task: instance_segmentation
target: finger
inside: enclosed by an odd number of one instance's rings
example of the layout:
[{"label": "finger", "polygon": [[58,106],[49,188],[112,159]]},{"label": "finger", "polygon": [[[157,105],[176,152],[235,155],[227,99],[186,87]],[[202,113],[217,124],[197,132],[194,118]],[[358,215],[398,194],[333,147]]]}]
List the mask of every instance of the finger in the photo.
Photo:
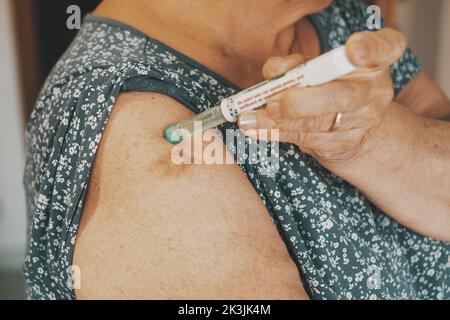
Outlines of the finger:
[{"label": "finger", "polygon": [[370,88],[370,84],[362,81],[335,81],[321,86],[306,88],[297,88],[288,90],[270,99],[265,110],[268,116],[275,121],[293,119],[315,117],[325,114],[334,114],[354,111],[372,102],[381,92],[383,88]]},{"label": "finger", "polygon": [[334,125],[336,117],[336,114],[322,114],[316,117],[306,118],[302,118],[291,120],[287,120],[275,121],[269,117],[264,109],[240,115],[239,123],[239,127],[243,130],[258,129],[256,130],[265,129],[277,129],[283,131],[317,132],[323,132],[330,131]]},{"label": "finger", "polygon": [[324,161],[328,163],[339,162],[345,159],[350,160],[359,154],[364,151],[365,145],[364,141],[366,134],[366,129],[355,129],[341,132],[323,133],[311,133],[307,135],[300,136],[296,143],[301,150],[309,154],[319,161]]},{"label": "finger", "polygon": [[277,127],[276,121],[275,121],[268,116],[264,109],[260,110],[249,112],[240,115],[238,122],[239,127],[243,130],[260,129],[272,129]]},{"label": "finger", "polygon": [[287,131],[277,131],[265,130],[262,135],[260,130],[245,130],[244,134],[256,140],[265,141],[273,141],[291,143],[298,145],[303,151],[312,154],[323,157],[331,157],[331,151],[336,154],[339,149],[345,150],[346,149],[352,148],[359,144],[365,131],[361,129],[356,129],[343,132],[337,132],[317,133],[309,132]]},{"label": "finger", "polygon": [[300,54],[295,54],[284,57],[275,57],[268,59],[263,68],[263,75],[265,79],[272,79],[283,74],[292,69],[306,62],[306,58]]},{"label": "finger", "polygon": [[249,137],[255,140],[264,141],[280,142],[296,144],[300,141],[304,141],[308,139],[307,137],[312,134],[307,132],[287,131],[282,131],[273,129],[271,130],[249,129],[251,130],[243,130],[244,134]]},{"label": "finger", "polygon": [[[265,141],[280,141],[280,133],[282,129],[278,126],[280,125],[274,121],[267,116],[264,109],[242,114],[239,119],[238,124],[240,128],[244,133],[246,135],[256,140]],[[284,140],[284,142],[289,142],[288,140]]]},{"label": "finger", "polygon": [[382,67],[387,67],[393,64],[400,59],[406,49],[406,40],[402,33],[396,30],[390,28],[386,28],[381,30],[373,32],[369,31],[356,33],[349,38],[346,44],[347,55],[352,62],[357,66],[373,68]]}]

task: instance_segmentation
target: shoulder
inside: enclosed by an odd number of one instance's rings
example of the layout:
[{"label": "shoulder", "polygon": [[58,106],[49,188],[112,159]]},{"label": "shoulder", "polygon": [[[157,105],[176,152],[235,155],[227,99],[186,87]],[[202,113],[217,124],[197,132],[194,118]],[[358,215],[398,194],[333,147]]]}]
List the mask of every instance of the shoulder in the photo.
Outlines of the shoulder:
[{"label": "shoulder", "polygon": [[[124,171],[112,177],[119,177],[130,174],[129,168],[140,168],[154,165],[154,169],[159,166],[176,171],[182,171],[191,164],[195,163],[195,159],[187,159],[186,165],[175,165],[171,158],[173,150],[178,147],[169,144],[163,137],[164,129],[173,124],[193,116],[193,112],[172,98],[163,94],[148,92],[135,92],[120,94],[115,103],[105,130],[96,159],[96,163],[110,162],[123,165]],[[213,141],[216,147],[224,151],[225,147],[219,137],[212,133],[214,137]],[[152,171],[148,174],[156,174],[157,171]]]}]

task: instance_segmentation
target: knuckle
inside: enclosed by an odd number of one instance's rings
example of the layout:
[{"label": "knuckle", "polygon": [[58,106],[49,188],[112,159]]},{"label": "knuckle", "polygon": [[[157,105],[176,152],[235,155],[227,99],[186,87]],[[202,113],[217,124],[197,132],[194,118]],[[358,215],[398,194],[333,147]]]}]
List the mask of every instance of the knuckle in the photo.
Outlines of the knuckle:
[{"label": "knuckle", "polygon": [[360,90],[363,92],[362,96],[363,106],[374,101],[380,101],[384,103],[391,102],[394,98],[394,89],[392,79],[390,73],[386,72],[381,76],[376,77],[371,81],[364,84],[365,86],[364,90]]},{"label": "knuckle", "polygon": [[283,140],[290,143],[294,143],[300,146],[301,145],[303,144],[303,137],[299,132],[293,131],[286,131],[288,132],[284,132],[283,135],[284,136]]},{"label": "knuckle", "polygon": [[390,86],[386,86],[384,90],[384,95],[387,101],[392,101],[394,99],[395,95],[394,89],[392,85],[388,85]]},{"label": "knuckle", "polygon": [[304,139],[303,135],[298,132],[294,131],[290,131],[292,132],[289,132],[289,137],[290,141],[294,141],[300,144],[302,144],[304,140]]},{"label": "knuckle", "polygon": [[279,128],[284,131],[291,132],[297,131],[300,128],[302,128],[302,120],[291,121],[289,120],[287,121],[283,121],[279,122]]},{"label": "knuckle", "polygon": [[388,82],[387,81],[384,85],[380,85],[375,91],[375,99],[377,99],[384,103],[388,103],[392,101],[394,98],[395,92],[394,94],[394,89],[392,83]]},{"label": "knuckle", "polygon": [[318,116],[306,118],[304,121],[304,128],[308,131],[318,131],[320,127],[323,115],[318,115]]},{"label": "knuckle", "polygon": [[391,72],[389,68],[387,68],[382,74],[381,78],[379,82],[381,84],[387,86],[391,88],[393,87],[393,80]]},{"label": "knuckle", "polygon": [[330,123],[328,114],[321,114],[313,119],[312,128],[311,130],[318,131],[327,131],[333,126]]},{"label": "knuckle", "polygon": [[288,118],[295,118],[299,116],[298,107],[297,109],[298,103],[298,101],[302,101],[301,100],[299,96],[300,89],[293,89],[295,90],[290,90],[286,91],[282,98],[281,105],[281,113],[283,117]]},{"label": "knuckle", "polygon": [[276,129],[277,127],[277,123],[267,116],[265,112],[262,112],[257,114],[257,121],[258,127],[265,129]]},{"label": "knuckle", "polygon": [[311,147],[309,141],[309,133],[305,132],[291,132],[292,137],[295,138],[294,141],[297,141],[298,144],[306,148],[310,148]]},{"label": "knuckle", "polygon": [[333,107],[335,111],[346,111],[351,110],[352,104],[354,97],[355,90],[354,89],[354,85],[349,82],[336,83],[336,84],[328,97],[329,101],[328,100],[329,105]]},{"label": "knuckle", "polygon": [[368,99],[371,99],[372,94],[377,94],[377,89],[376,89],[378,85],[374,87],[371,83],[367,82],[362,82],[358,84],[358,88],[354,87],[354,92],[357,92],[358,97],[352,100],[355,105],[355,100],[359,106],[364,105],[366,104]]},{"label": "knuckle", "polygon": [[323,121],[323,114],[322,114],[315,117],[309,119],[309,130],[312,131],[316,131],[320,128],[321,124]]}]

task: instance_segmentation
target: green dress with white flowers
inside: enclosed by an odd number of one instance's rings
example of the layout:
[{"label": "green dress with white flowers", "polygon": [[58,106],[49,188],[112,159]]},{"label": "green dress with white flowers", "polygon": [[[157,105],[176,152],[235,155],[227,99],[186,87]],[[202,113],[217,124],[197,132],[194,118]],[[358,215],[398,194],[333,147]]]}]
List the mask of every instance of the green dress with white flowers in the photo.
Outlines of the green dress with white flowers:
[{"label": "green dress with white flowers", "polygon": [[[101,138],[117,96],[122,92],[137,91],[159,92],[174,98],[197,114],[215,105],[222,99],[237,92],[239,88],[197,62],[130,27],[116,21],[89,16],[77,37],[51,73],[40,95],[27,128],[27,159],[24,182],[26,187],[29,222],[29,236],[28,249],[24,267],[29,299],[75,299],[71,281],[73,251],[92,166]],[[270,213],[298,268],[307,293],[314,299],[450,299],[449,260],[450,245],[417,234],[396,223],[377,208],[352,186],[325,169],[313,159],[291,144],[281,144],[278,152],[279,168],[271,172],[268,162],[250,163],[247,158],[237,153],[237,146],[230,142],[228,146]],[[323,51],[342,45],[351,34],[365,28],[366,8],[357,0],[336,0],[325,10],[310,17],[320,36]],[[394,86],[397,93],[420,71],[420,65],[411,51],[407,51],[401,60],[392,67]],[[234,130],[238,141],[251,145],[256,141],[244,137],[234,124],[227,124],[217,129],[223,132],[226,128]]]}]

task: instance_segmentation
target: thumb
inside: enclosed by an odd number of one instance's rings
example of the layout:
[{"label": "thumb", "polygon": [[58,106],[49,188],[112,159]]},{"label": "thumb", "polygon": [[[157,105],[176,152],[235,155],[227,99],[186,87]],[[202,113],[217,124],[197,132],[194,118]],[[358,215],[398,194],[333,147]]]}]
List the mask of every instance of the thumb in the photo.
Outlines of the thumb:
[{"label": "thumb", "polygon": [[381,67],[381,68],[390,66],[400,59],[406,49],[406,40],[402,33],[396,30],[390,28],[386,28],[373,32],[368,31],[355,33],[349,38],[346,44],[346,48],[348,57],[355,65],[363,67],[376,68]]},{"label": "thumb", "polygon": [[277,57],[269,58],[265,64],[262,72],[265,79],[272,79],[278,76],[282,75],[288,71],[300,65],[301,64],[306,62],[306,58],[300,54],[294,54],[284,57]]}]

